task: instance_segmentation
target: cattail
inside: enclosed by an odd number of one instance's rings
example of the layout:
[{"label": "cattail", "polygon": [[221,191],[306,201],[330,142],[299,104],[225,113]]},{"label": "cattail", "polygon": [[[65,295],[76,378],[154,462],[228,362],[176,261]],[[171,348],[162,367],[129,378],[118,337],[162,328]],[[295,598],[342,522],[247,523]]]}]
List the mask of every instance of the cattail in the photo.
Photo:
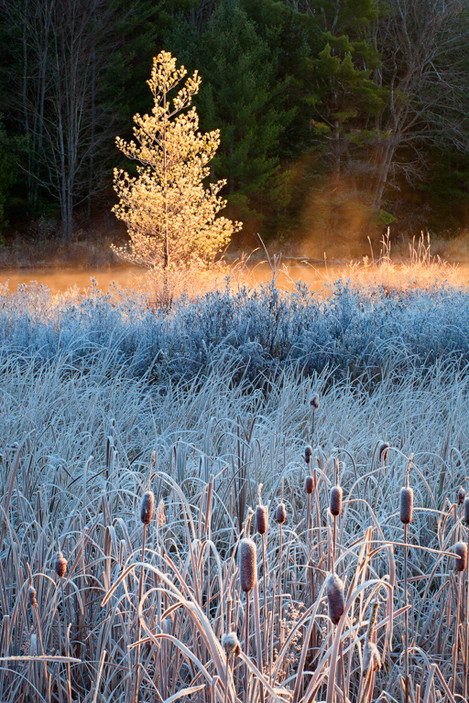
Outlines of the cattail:
[{"label": "cattail", "polygon": [[142,499],[140,519],[143,524],[149,524],[152,520],[154,505],[154,495],[152,491],[146,491]]},{"label": "cattail", "polygon": [[469,497],[466,497],[464,500],[464,505],[463,503],[464,511],[464,519],[467,524],[469,524]]},{"label": "cattail", "polygon": [[311,399],[310,401],[310,405],[315,409],[318,409],[319,407],[319,396],[316,392]]},{"label": "cattail", "polygon": [[345,606],[344,603],[344,585],[342,581],[335,573],[331,573],[327,578],[325,584],[328,603],[329,616],[333,624],[337,625],[344,611]]},{"label": "cattail", "polygon": [[413,512],[413,489],[409,487],[402,487],[400,491],[400,519],[403,524],[408,524],[412,522]]},{"label": "cattail", "polygon": [[313,477],[311,476],[307,476],[305,480],[305,484],[304,488],[306,493],[310,495],[313,491]]},{"label": "cattail", "polygon": [[245,538],[241,540],[239,547],[239,561],[240,583],[242,591],[249,593],[257,583],[257,551],[255,543],[249,538]]},{"label": "cattail", "polygon": [[63,556],[62,552],[60,550],[57,554],[55,565],[55,569],[56,573],[59,578],[63,578],[65,575],[67,567],[67,561]]},{"label": "cattail", "polygon": [[376,644],[372,642],[368,641],[365,646],[364,650],[363,661],[363,669],[365,672],[372,671],[378,671],[382,667],[381,657],[378,649]]},{"label": "cattail", "polygon": [[263,505],[258,505],[256,508],[255,517],[255,521],[257,530],[259,534],[263,535],[267,532],[268,526],[268,516],[267,507]]},{"label": "cattail", "polygon": [[461,572],[465,570],[467,562],[467,547],[466,543],[462,542],[456,542],[454,549],[455,555],[460,558],[455,559],[455,569],[457,572]]},{"label": "cattail", "polygon": [[458,492],[458,503],[459,505],[463,505],[465,500],[465,491],[463,487],[461,486],[460,485]]},{"label": "cattail", "polygon": [[30,605],[34,608],[38,607],[38,605],[36,597],[36,590],[32,584],[29,586],[28,595]]},{"label": "cattail", "polygon": [[390,446],[391,445],[387,442],[382,442],[379,448],[379,461],[380,463],[384,463],[387,459],[388,453]]},{"label": "cattail", "polygon": [[278,524],[281,525],[286,521],[286,511],[285,504],[282,502],[277,506],[275,514],[275,518]]},{"label": "cattail", "polygon": [[312,446],[308,445],[305,448],[304,453],[304,457],[306,464],[309,464],[310,463],[313,452]]},{"label": "cattail", "polygon": [[221,643],[224,650],[227,655],[233,654],[238,655],[240,651],[240,644],[236,632],[230,632],[223,634]]},{"label": "cattail", "polygon": [[339,516],[341,512],[342,508],[342,498],[343,494],[342,487],[337,485],[333,486],[330,492],[330,511],[333,516]]}]

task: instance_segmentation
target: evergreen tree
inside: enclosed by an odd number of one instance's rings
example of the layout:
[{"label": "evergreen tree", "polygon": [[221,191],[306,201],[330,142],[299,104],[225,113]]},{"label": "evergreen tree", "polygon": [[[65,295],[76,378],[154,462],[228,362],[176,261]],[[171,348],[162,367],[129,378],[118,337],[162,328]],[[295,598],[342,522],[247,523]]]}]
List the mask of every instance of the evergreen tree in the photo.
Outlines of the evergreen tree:
[{"label": "evergreen tree", "polygon": [[218,129],[202,135],[198,130],[198,117],[195,107],[191,108],[192,98],[199,91],[200,79],[196,72],[180,85],[187,73],[184,67],[177,68],[175,58],[163,50],[154,60],[149,85],[153,98],[152,114],[134,115],[134,141],[127,142],[120,138],[116,140],[118,148],[129,158],[138,161],[137,176],[132,176],[120,169],[114,170],[114,186],[120,201],[112,210],[125,223],[130,237],[130,246],[113,250],[123,258],[144,266],[167,269],[174,266],[212,263],[216,255],[229,243],[232,233],[240,228],[242,224],[217,215],[226,203],[217,195],[226,182],[221,180],[206,187],[203,182],[209,175],[208,164],[214,156],[220,140]]}]

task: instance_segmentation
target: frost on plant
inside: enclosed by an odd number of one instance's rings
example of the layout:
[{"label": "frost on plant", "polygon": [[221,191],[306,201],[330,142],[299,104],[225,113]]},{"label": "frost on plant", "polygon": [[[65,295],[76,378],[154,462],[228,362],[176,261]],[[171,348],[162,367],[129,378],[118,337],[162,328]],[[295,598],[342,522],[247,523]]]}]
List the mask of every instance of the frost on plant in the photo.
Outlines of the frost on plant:
[{"label": "frost on plant", "polygon": [[203,182],[209,175],[209,163],[215,154],[220,141],[219,129],[203,134],[198,131],[199,121],[195,107],[190,107],[201,81],[197,72],[183,82],[187,72],[183,66],[177,68],[175,58],[168,52],[163,51],[154,59],[149,86],[155,102],[150,115],[134,115],[134,140],[127,142],[118,137],[116,141],[118,148],[129,158],[139,162],[137,176],[133,177],[121,169],[114,169],[114,188],[120,200],[113,208],[115,215],[126,224],[130,240],[127,247],[112,247],[120,257],[139,265],[167,269],[177,266],[209,265],[228,244],[233,233],[241,228],[241,223],[217,216],[227,203],[218,194],[226,182],[222,179],[207,186]]}]

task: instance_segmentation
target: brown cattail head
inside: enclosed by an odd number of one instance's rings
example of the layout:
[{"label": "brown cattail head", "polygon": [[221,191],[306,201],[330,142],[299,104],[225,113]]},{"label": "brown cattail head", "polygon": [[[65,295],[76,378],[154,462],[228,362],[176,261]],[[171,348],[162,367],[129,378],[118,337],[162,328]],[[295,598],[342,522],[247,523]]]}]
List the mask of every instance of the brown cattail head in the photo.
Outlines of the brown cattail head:
[{"label": "brown cattail head", "polygon": [[313,452],[312,446],[308,445],[305,448],[304,453],[304,457],[306,464],[309,464],[310,463]]},{"label": "brown cattail head", "polygon": [[257,551],[255,543],[249,538],[243,538],[239,545],[239,566],[241,590],[246,593],[250,592],[257,582]]},{"label": "brown cattail head", "polygon": [[467,547],[466,543],[462,542],[456,542],[454,549],[455,555],[460,558],[455,559],[455,569],[457,572],[461,572],[465,570],[467,562]]},{"label": "brown cattail head", "polygon": [[335,573],[331,573],[327,578],[325,584],[328,603],[329,616],[333,624],[337,625],[344,611],[345,604],[344,603],[344,585],[342,581]]},{"label": "brown cattail head", "polygon": [[311,476],[307,476],[305,480],[305,486],[304,486],[306,494],[311,494],[313,491],[313,477]]},{"label": "brown cattail head", "polygon": [[380,463],[384,463],[387,459],[388,454],[390,446],[391,445],[387,442],[382,442],[379,448],[379,461]]},{"label": "brown cattail head", "polygon": [[463,509],[464,507],[464,519],[467,524],[469,524],[469,497],[466,497],[464,500]]},{"label": "brown cattail head", "polygon": [[282,501],[277,507],[275,513],[275,518],[278,524],[282,525],[286,520],[286,508],[284,503]]},{"label": "brown cattail head", "polygon": [[152,520],[154,505],[154,495],[152,491],[146,491],[142,499],[140,519],[143,524],[149,524]]},{"label": "brown cattail head", "polygon": [[263,535],[267,532],[268,526],[268,514],[267,507],[263,505],[257,505],[255,515],[255,520],[256,528],[259,534]]},{"label": "brown cattail head", "polygon": [[319,396],[316,392],[312,397],[310,401],[310,405],[315,409],[318,409],[319,407]]},{"label": "brown cattail head", "polygon": [[38,605],[36,597],[36,590],[33,585],[32,583],[31,583],[28,590],[28,596],[29,602],[32,607],[36,608]]},{"label": "brown cattail head", "polygon": [[363,672],[374,671],[380,670],[382,665],[381,658],[379,651],[375,643],[368,641],[365,646],[364,650],[363,661]]},{"label": "brown cattail head", "polygon": [[333,486],[330,492],[330,511],[333,516],[339,516],[341,512],[342,508],[342,500],[343,494],[342,487],[337,485]]},{"label": "brown cattail head", "polygon": [[463,487],[461,486],[460,485],[458,492],[458,503],[459,505],[463,505],[465,500],[465,491]]},{"label": "brown cattail head", "polygon": [[227,655],[233,654],[238,655],[240,651],[240,644],[236,632],[230,632],[223,634],[221,643],[224,650]]},{"label": "brown cattail head", "polygon": [[67,561],[63,556],[62,552],[60,550],[57,554],[55,565],[55,569],[56,573],[59,578],[63,578],[65,575],[67,567]]},{"label": "brown cattail head", "polygon": [[413,489],[409,487],[402,487],[400,491],[400,519],[403,524],[408,524],[412,522],[413,512]]}]

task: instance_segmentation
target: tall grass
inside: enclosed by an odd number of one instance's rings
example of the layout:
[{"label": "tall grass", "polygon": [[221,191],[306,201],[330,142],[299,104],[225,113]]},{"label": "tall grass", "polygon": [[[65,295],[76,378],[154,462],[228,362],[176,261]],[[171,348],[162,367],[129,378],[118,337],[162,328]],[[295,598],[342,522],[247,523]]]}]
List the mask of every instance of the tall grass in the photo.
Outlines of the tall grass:
[{"label": "tall grass", "polygon": [[[58,342],[49,356],[28,344],[15,352],[7,339],[1,356],[0,475],[4,491],[1,499],[0,624],[0,699],[12,701],[170,701],[276,701],[309,702],[402,700],[407,655],[410,700],[454,701],[464,695],[466,682],[467,622],[466,601],[467,571],[456,571],[455,544],[467,542],[467,526],[457,506],[459,486],[468,487],[469,379],[464,365],[436,360],[425,369],[409,362],[403,376],[399,362],[372,385],[347,376],[333,382],[332,369],[304,376],[293,366],[268,370],[263,385],[236,366],[223,370],[215,363],[202,374],[178,380],[164,369],[150,377],[124,365],[116,347],[101,340],[80,356],[71,343],[61,348],[60,331],[50,327]],[[251,538],[258,547],[258,577],[248,597],[240,588],[238,550],[242,539]],[[413,518],[406,542],[399,512],[399,494],[412,452]],[[343,613],[331,620],[326,588],[331,572],[344,584]],[[257,534],[253,511],[259,499],[262,482],[262,502],[271,515],[265,534]],[[153,521],[141,527],[141,500],[149,489],[155,493]],[[331,488],[340,484],[342,498],[338,516],[329,511]],[[311,438],[311,400],[316,392],[320,395]],[[68,563],[62,576],[56,569],[58,551]],[[278,504],[285,504],[286,521],[275,521]]]}]

